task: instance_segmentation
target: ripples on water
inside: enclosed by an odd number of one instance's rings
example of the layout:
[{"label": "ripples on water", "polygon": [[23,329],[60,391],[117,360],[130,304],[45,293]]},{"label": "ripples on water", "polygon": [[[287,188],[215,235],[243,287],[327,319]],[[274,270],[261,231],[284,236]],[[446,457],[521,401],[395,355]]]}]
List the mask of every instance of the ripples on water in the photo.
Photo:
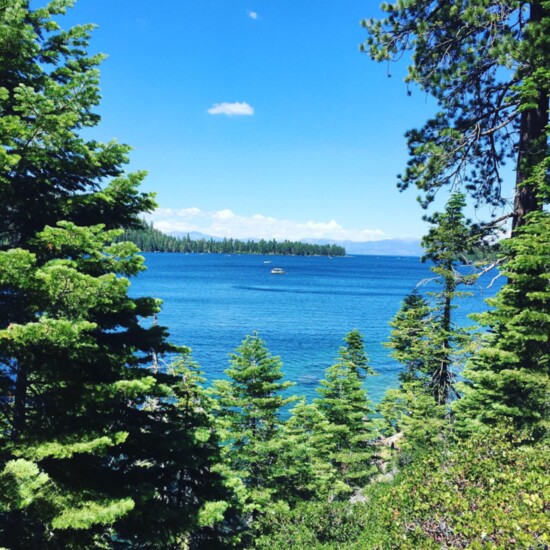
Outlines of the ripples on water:
[{"label": "ripples on water", "polygon": [[[132,281],[131,294],[135,296],[151,296],[160,298],[165,302],[158,322],[168,327],[173,343],[189,346],[210,382],[224,376],[223,372],[228,366],[228,356],[240,343],[247,334],[257,331],[266,342],[271,352],[281,357],[286,378],[296,383],[291,392],[305,395],[310,399],[316,396],[315,388],[325,369],[333,363],[345,334],[356,327],[363,333],[367,352],[371,363],[379,376],[367,378],[367,387],[372,398],[377,402],[389,386],[395,384],[400,367],[381,344],[388,339],[390,330],[388,323],[397,311],[403,298],[422,280],[432,276],[428,265],[422,264],[418,258],[381,256],[321,257],[280,257],[253,255],[191,255],[163,253],[145,254],[148,270]],[[485,310],[483,299],[494,294],[500,285],[494,285],[489,291],[483,288],[492,279],[490,275],[475,288],[473,297],[462,299],[456,314],[457,321],[466,327],[473,323],[466,318],[466,313]],[[272,266],[283,267],[286,275],[271,275]],[[438,286],[432,283],[422,287],[422,292],[433,290]]]}]

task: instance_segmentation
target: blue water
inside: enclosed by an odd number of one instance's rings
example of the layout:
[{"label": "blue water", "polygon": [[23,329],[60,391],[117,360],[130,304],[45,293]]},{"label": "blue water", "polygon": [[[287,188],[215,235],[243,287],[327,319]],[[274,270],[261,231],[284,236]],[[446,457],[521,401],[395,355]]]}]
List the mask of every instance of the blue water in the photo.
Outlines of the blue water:
[{"label": "blue water", "polygon": [[[398,310],[402,300],[422,280],[432,277],[429,267],[417,258],[380,256],[320,257],[280,257],[253,255],[192,255],[161,253],[145,254],[148,270],[132,280],[131,292],[132,296],[153,296],[165,301],[158,323],[168,327],[174,344],[191,346],[194,359],[198,361],[209,381],[224,377],[223,371],[229,366],[228,357],[248,334],[257,331],[273,354],[281,357],[286,378],[297,384],[291,392],[311,398],[316,396],[315,389],[324,372],[334,361],[345,334],[356,327],[363,333],[370,362],[379,375],[367,378],[366,385],[372,400],[379,401],[387,388],[395,384],[400,367],[381,344],[388,339],[390,331],[388,323]],[[486,290],[493,274],[473,288],[475,295],[462,300],[455,314],[458,322],[464,326],[473,324],[465,317],[468,312],[485,310],[484,298],[494,295],[503,280]],[[286,275],[271,275],[271,267],[283,267]],[[433,282],[422,286],[422,292],[436,288]]]}]

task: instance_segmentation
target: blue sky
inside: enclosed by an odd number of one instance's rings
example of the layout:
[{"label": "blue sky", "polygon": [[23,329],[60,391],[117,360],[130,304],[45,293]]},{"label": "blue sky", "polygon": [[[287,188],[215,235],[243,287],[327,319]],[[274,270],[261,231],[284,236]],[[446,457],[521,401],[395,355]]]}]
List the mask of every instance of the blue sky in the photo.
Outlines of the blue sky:
[{"label": "blue sky", "polygon": [[388,66],[373,62],[357,48],[366,37],[358,22],[363,18],[378,15],[377,1],[201,0],[80,0],[63,20],[63,25],[92,22],[99,26],[92,39],[92,49],[110,55],[102,67],[102,124],[93,134],[102,139],[116,138],[133,146],[131,169],[146,169],[150,173],[143,188],[156,191],[159,209],[152,217],[158,228],[168,231],[198,231],[221,236],[301,239],[307,237],[360,240],[421,236],[425,229],[414,189],[400,194],[395,187],[396,177],[407,161],[404,131],[421,124],[435,110],[434,103],[417,89],[410,98],[403,82],[405,66],[391,66],[392,78],[387,78]]}]

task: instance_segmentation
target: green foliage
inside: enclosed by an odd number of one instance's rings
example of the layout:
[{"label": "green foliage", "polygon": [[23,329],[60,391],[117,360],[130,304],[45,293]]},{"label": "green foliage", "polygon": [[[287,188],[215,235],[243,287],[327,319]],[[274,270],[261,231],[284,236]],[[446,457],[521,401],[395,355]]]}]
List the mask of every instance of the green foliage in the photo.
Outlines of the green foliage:
[{"label": "green foliage", "polygon": [[[524,445],[510,437],[509,432],[495,429],[489,437],[483,436],[464,441],[438,455],[429,454],[418,460],[396,478],[390,489],[371,504],[378,508],[376,524],[371,529],[375,532],[384,531],[390,540],[401,548],[473,548],[542,547],[547,544],[550,525],[545,509],[550,488],[545,471],[550,455],[548,447]],[[374,542],[367,528],[362,536],[357,539],[355,547],[390,547]]]},{"label": "green foliage", "polygon": [[45,473],[40,471],[38,467],[35,463],[22,459],[8,461],[0,474],[0,484],[1,492],[0,511],[5,512],[13,509],[20,510],[27,508],[36,501],[41,499],[49,483],[49,478]]},{"label": "green foliage", "polygon": [[493,309],[475,318],[490,329],[479,350],[472,358],[465,373],[467,380],[462,386],[464,397],[455,407],[459,417],[461,430],[468,432],[480,430],[484,431],[505,419],[519,430],[527,429],[538,437],[544,437],[548,432],[548,397],[550,390],[550,349],[549,345],[550,323],[550,216],[547,212],[531,213],[526,224],[519,229],[514,237],[502,243],[502,247],[509,258],[502,271],[508,278],[508,282],[494,299],[488,300]]},{"label": "green foliage", "polygon": [[[490,329],[464,374],[468,380],[461,388],[465,395],[456,405],[460,430],[466,433],[487,430],[505,418],[519,429],[533,430],[537,438],[547,433],[549,356],[548,347],[548,214],[545,209],[550,197],[549,145],[550,7],[547,1],[501,3],[493,0],[436,3],[424,0],[382,5],[386,18],[362,22],[370,36],[363,48],[377,61],[391,61],[411,49],[412,58],[407,81],[415,83],[438,99],[440,111],[419,130],[412,130],[407,134],[410,156],[409,164],[399,183],[401,190],[413,184],[423,192],[422,202],[426,207],[442,185],[463,186],[478,202],[501,203],[502,168],[508,159],[513,159],[516,170],[516,189],[512,213],[513,227],[512,240],[502,244],[503,260],[509,260],[503,271],[510,280],[491,305],[496,309],[475,318]],[[434,243],[437,255],[445,250],[441,243]]]},{"label": "green foliage", "polygon": [[251,547],[261,549],[286,548],[300,549],[304,550],[313,548],[320,549],[346,549],[359,548],[354,543],[365,530],[371,530],[368,505],[361,503],[351,504],[347,502],[304,502],[285,513],[273,514],[268,514],[260,520],[260,528],[264,533],[256,539]]},{"label": "green foliage", "polygon": [[[211,414],[211,402],[202,386],[204,382],[199,366],[192,360],[189,348],[180,348],[180,354],[161,369],[154,363],[151,378],[156,381],[155,392],[149,388],[141,406],[146,414],[146,421],[133,427],[135,442],[141,450],[137,465],[142,494],[133,513],[122,519],[117,526],[117,538],[132,548],[163,548],[185,544],[194,549],[210,545],[214,548],[223,545],[229,546],[231,541],[230,532],[238,504],[224,476],[218,469],[221,461],[220,448]],[[126,396],[135,400],[134,387]]]},{"label": "green foliage", "polygon": [[508,431],[496,429],[491,435],[473,438],[434,453],[427,451],[390,482],[371,484],[364,492],[364,503],[320,502],[304,503],[285,513],[264,516],[262,523],[264,533],[251,548],[309,548],[340,549],[371,548],[375,549],[396,548],[410,549],[425,548],[534,548],[547,546],[550,524],[546,511],[550,487],[545,471],[550,455],[548,447],[514,439]]},{"label": "green foliage", "polygon": [[333,427],[316,405],[301,400],[290,412],[290,416],[283,426],[279,439],[279,446],[276,464],[279,471],[278,476],[280,483],[278,493],[284,501],[294,505],[304,501],[326,498],[335,493],[335,488],[340,485],[338,472],[331,460],[331,456],[335,449]]},{"label": "green foliage", "polygon": [[368,358],[364,349],[364,340],[359,330],[355,329],[347,334],[344,339],[346,346],[341,348],[340,353],[342,359],[346,362],[356,371],[360,378],[364,378],[368,374],[375,374],[374,370],[368,365]]},{"label": "green foliage", "polygon": [[321,245],[288,241],[279,242],[274,239],[267,241],[263,239],[256,241],[242,241],[237,239],[227,238],[218,240],[210,239],[191,239],[189,235],[182,238],[167,235],[154,228],[152,224],[146,226],[144,222],[142,228],[126,230],[119,239],[133,242],[142,250],[146,252],[214,253],[235,254],[293,255],[304,256],[346,256],[345,248],[331,244]]},{"label": "green foliage", "polygon": [[135,504],[131,498],[116,500],[105,502],[80,502],[78,508],[66,509],[58,516],[53,519],[52,524],[52,528],[61,530],[72,529],[83,530],[97,524],[111,524],[120,518],[124,516],[134,508]]},{"label": "green foliage", "polygon": [[25,447],[20,445],[13,452],[15,456],[20,456],[30,460],[40,461],[46,458],[63,459],[70,458],[77,454],[91,454],[100,453],[114,446],[122,444],[127,438],[128,432],[119,432],[106,436],[92,438],[88,440],[84,440],[80,437],[74,442],[67,440],[63,441],[51,440],[41,444],[36,444]]},{"label": "green foliage", "polygon": [[[0,241],[7,244],[6,248],[27,247],[36,234],[47,226],[54,226],[61,219],[87,226],[103,222],[109,228],[130,226],[138,223],[138,215],[155,207],[152,196],[138,192],[137,188],[145,173],[125,175],[123,170],[128,158],[129,147],[115,142],[102,143],[80,137],[82,128],[97,126],[99,118],[93,111],[100,99],[97,68],[104,56],[86,54],[92,25],[77,26],[64,32],[51,17],[66,11],[71,2],[53,2],[38,10],[31,11],[24,0],[15,0],[0,11],[0,54],[0,112],[2,116],[0,135]],[[102,189],[99,184],[107,180]]]},{"label": "green foliage", "polygon": [[[46,513],[58,512],[51,521],[51,528],[63,531],[69,529],[75,529],[81,532],[99,526],[109,526],[134,508],[134,502],[131,498],[121,499],[112,499],[108,501],[85,501],[81,499],[77,501],[67,497],[53,482],[47,474],[41,471],[35,463],[21,459],[6,462],[4,469],[0,474],[0,486],[2,493],[0,500],[0,513],[16,515],[23,522],[34,527],[38,531],[43,529],[37,520]],[[25,547],[26,542],[32,540],[27,532],[19,532],[20,540],[16,543],[18,547]],[[46,541],[49,537],[44,533]]]},{"label": "green foliage", "polygon": [[392,330],[389,342],[384,345],[392,350],[392,356],[407,368],[399,374],[400,381],[414,380],[423,373],[429,372],[430,366],[425,351],[428,346],[428,340],[431,333],[429,323],[431,319],[431,310],[427,301],[416,290],[404,298],[401,308],[389,324]]},{"label": "green foliage", "polygon": [[223,451],[230,469],[245,485],[250,511],[260,511],[266,507],[272,498],[277,499],[277,491],[285,488],[280,478],[283,473],[276,462],[282,442],[280,437],[282,426],[280,415],[282,408],[295,399],[282,397],[282,392],[291,386],[291,382],[282,382],[281,361],[279,357],[272,356],[261,338],[256,333],[245,338],[242,343],[231,356],[231,367],[225,371],[230,380],[214,381],[212,393],[217,400],[215,408],[220,436],[223,443]]},{"label": "green foliage", "polygon": [[372,410],[359,370],[369,371],[361,335],[354,330],[345,337],[346,345],[341,348],[338,362],[328,368],[318,390],[320,397],[314,401],[319,410],[328,422],[327,430],[331,435],[328,452],[331,464],[336,468],[343,485],[336,485],[333,493],[350,492],[355,488],[363,486],[376,470],[372,464],[373,448],[371,443],[376,434],[372,422],[368,417]]},{"label": "green foliage", "polygon": [[83,130],[98,125],[99,117],[93,112],[99,102],[98,67],[104,56],[87,54],[91,24],[62,30],[56,18],[73,5],[71,0],[55,0],[33,11],[26,0],[13,0],[0,8],[0,413],[0,487],[0,544],[12,548],[130,547],[145,548],[217,544],[225,537],[218,524],[231,516],[232,494],[221,474],[214,471],[221,453],[198,377],[186,358],[169,369],[159,369],[159,357],[178,350],[168,342],[166,329],[148,321],[160,310],[158,299],[128,297],[129,278],[145,269],[135,244],[115,241],[125,229],[140,226],[140,216],[155,206],[152,195],[137,190],[145,173],[125,174],[130,147],[113,142],[103,143],[83,138]]},{"label": "green foliage", "polygon": [[[467,354],[468,337],[452,324],[453,303],[476,278],[460,265],[479,245],[463,215],[465,195],[453,194],[444,211],[426,219],[433,224],[423,243],[441,287],[432,305],[416,294],[407,297],[393,324],[389,347],[405,368],[398,388],[389,391],[381,406],[388,433],[404,432],[400,474],[384,484],[372,476],[392,451],[375,449],[376,431],[364,382],[371,371],[360,332],[350,331],[335,363],[327,371],[314,404],[299,402],[284,422],[281,413],[295,398],[286,397],[280,359],[271,355],[257,334],[247,337],[232,356],[227,380],[215,382],[210,394],[203,389],[204,379],[188,349],[171,346],[165,329],[156,324],[159,300],[128,297],[129,279],[145,269],[136,245],[120,239],[140,240],[150,250],[341,255],[344,249],[295,243],[177,240],[141,225],[140,216],[154,207],[153,196],[137,190],[145,173],[125,174],[129,146],[83,139],[83,130],[98,125],[98,67],[104,56],[87,54],[91,24],[63,31],[56,19],[72,6],[72,0],[55,0],[33,11],[26,0],[13,0],[0,9],[0,544],[10,548],[222,548],[249,543],[257,547],[348,548],[532,547],[548,545],[548,449],[543,443],[548,427],[550,216],[543,208],[550,196],[548,151],[549,3],[530,2],[530,19],[525,22],[523,4],[465,0],[462,4],[413,0],[385,6],[387,20],[367,22],[370,52],[377,60],[390,59],[413,46],[413,63],[408,78],[436,96],[443,111],[420,130],[408,133],[411,160],[399,186],[417,185],[429,203],[441,185],[462,183],[477,200],[500,203],[501,167],[508,155],[517,158],[517,181],[513,238],[502,244],[508,283],[491,303],[494,309],[477,317],[489,329],[469,364],[456,410],[458,422],[450,424],[450,403],[457,395],[454,376]],[[453,428],[468,438],[453,444]],[[162,358],[177,351],[180,355],[167,365]],[[502,431],[504,421],[516,432]]]},{"label": "green foliage", "polygon": [[504,203],[501,192],[503,182],[502,167],[509,158],[515,159],[517,171],[517,189],[513,214],[516,225],[521,225],[526,214],[542,207],[536,196],[541,183],[531,181],[535,168],[548,154],[548,82],[550,78],[550,16],[547,1],[525,3],[515,0],[504,3],[494,0],[465,0],[461,2],[432,2],[428,0],[412,0],[382,4],[385,19],[362,21],[370,36],[362,48],[376,61],[391,61],[399,58],[410,49],[412,53],[407,82],[415,83],[436,98],[441,110],[420,129],[409,131],[407,135],[410,158],[408,166],[399,183],[401,190],[413,184],[423,192],[423,204],[430,203],[441,186],[463,184],[476,201],[494,204]]},{"label": "green foliage", "polygon": [[388,390],[379,408],[383,416],[385,432],[389,435],[398,432],[403,432],[402,449],[407,452],[399,458],[405,460],[407,456],[445,442],[450,428],[450,403],[457,398],[456,375],[462,368],[471,341],[467,331],[456,326],[452,319],[456,299],[467,294],[458,290],[459,285],[470,285],[477,280],[477,272],[466,272],[462,260],[470,250],[473,241],[462,213],[465,204],[463,195],[454,194],[450,199],[443,213],[437,213],[428,220],[433,224],[423,241],[426,252],[423,261],[430,260],[433,264],[431,269],[441,287],[441,291],[428,293],[432,297],[433,305],[415,292],[405,298],[401,308],[390,324],[393,330],[386,346],[392,349],[392,356],[404,365],[405,369],[399,376],[400,383],[398,388]]},{"label": "green foliage", "polygon": [[441,291],[432,294],[435,300],[432,316],[429,341],[429,359],[424,360],[425,374],[431,376],[430,386],[437,405],[445,405],[458,396],[456,389],[456,371],[460,368],[463,361],[464,350],[469,341],[467,332],[453,324],[452,313],[455,299],[471,294],[457,290],[460,285],[472,285],[478,278],[477,272],[465,274],[462,264],[467,253],[471,251],[474,238],[470,234],[468,223],[463,214],[463,210],[466,204],[464,195],[454,193],[446,204],[445,211],[426,218],[433,225],[421,242],[426,252],[421,261],[430,260],[433,264],[430,269],[437,276],[436,281],[442,286]]}]

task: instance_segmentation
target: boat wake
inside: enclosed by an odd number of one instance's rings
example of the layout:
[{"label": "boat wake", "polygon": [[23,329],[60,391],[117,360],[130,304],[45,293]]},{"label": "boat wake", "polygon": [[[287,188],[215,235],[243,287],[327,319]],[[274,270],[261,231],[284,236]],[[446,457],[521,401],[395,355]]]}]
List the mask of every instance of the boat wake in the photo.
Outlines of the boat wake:
[{"label": "boat wake", "polygon": [[324,288],[326,289],[309,289],[287,288],[281,288],[258,286],[238,285],[234,285],[233,288],[243,290],[248,290],[262,292],[284,293],[291,294],[303,294],[326,295],[337,295],[360,296],[385,296],[394,294],[401,296],[403,291],[398,291],[394,292],[386,290],[382,292],[374,290],[359,290]]}]

